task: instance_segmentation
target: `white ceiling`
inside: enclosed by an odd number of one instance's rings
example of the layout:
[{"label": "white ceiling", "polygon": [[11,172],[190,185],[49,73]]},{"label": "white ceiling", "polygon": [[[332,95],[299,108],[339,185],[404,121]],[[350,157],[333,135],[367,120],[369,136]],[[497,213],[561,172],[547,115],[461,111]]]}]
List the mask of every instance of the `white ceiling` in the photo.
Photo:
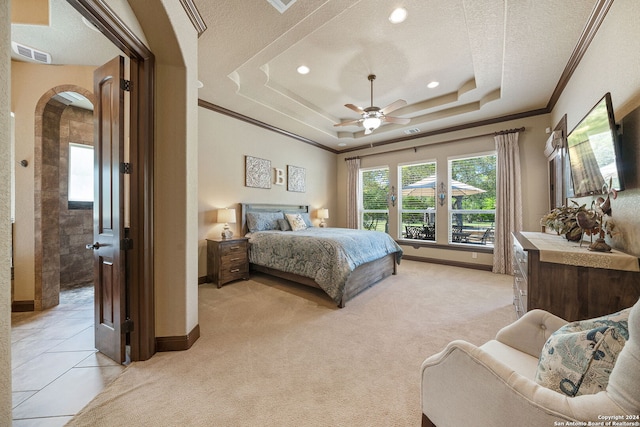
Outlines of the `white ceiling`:
[{"label": "white ceiling", "polygon": [[[208,29],[199,38],[199,80],[205,84],[199,91],[199,98],[207,102],[336,150],[342,150],[405,137],[405,130],[418,129],[422,133],[546,108],[578,42],[597,0],[297,0],[281,13],[268,0],[194,1]],[[48,28],[12,24],[12,40],[51,53],[54,63],[100,65],[118,52],[102,35],[84,25],[80,16],[63,0],[51,0],[52,26]],[[357,114],[343,105],[349,103],[365,108],[370,105],[369,74],[375,74],[373,105],[382,107],[402,98],[409,104],[390,115],[411,118],[411,123],[406,126],[387,124],[365,137],[362,128],[355,126],[333,127],[336,122],[360,118]],[[409,16],[402,24],[391,24],[387,18],[396,6],[406,7]],[[312,69],[308,75],[299,75],[295,69],[303,63]],[[440,81],[440,86],[431,90],[425,86],[432,81]]]}]

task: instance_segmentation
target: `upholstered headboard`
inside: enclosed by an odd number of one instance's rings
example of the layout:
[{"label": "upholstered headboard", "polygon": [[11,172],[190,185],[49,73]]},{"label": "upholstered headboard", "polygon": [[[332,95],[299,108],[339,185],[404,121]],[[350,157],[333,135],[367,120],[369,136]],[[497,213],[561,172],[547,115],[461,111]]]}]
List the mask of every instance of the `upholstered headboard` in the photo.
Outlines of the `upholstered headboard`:
[{"label": "upholstered headboard", "polygon": [[249,212],[276,212],[280,211],[290,213],[309,213],[309,205],[296,205],[274,204],[247,204],[243,203],[241,206],[241,232],[243,236],[247,234],[248,230],[246,219],[246,214]]}]

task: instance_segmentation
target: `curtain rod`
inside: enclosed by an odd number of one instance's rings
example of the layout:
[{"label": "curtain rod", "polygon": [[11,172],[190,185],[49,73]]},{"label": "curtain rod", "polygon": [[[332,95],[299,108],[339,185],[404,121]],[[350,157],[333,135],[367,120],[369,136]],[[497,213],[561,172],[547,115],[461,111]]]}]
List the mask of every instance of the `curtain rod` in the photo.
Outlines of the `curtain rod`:
[{"label": "curtain rod", "polygon": [[387,154],[402,151],[413,149],[416,153],[418,148],[456,142],[473,138],[488,136],[494,136],[503,135],[511,133],[519,133],[525,131],[525,127],[519,128],[506,130],[476,135],[469,137],[460,138],[428,144],[419,145],[419,146],[408,147],[385,151],[381,152],[362,155],[353,157],[349,157],[344,159],[345,161],[378,155]]},{"label": "curtain rod", "polygon": [[510,129],[502,131],[498,131],[493,134],[495,136],[501,135],[505,135],[511,133],[515,133],[524,132],[525,128],[526,127],[522,127],[520,128]]}]

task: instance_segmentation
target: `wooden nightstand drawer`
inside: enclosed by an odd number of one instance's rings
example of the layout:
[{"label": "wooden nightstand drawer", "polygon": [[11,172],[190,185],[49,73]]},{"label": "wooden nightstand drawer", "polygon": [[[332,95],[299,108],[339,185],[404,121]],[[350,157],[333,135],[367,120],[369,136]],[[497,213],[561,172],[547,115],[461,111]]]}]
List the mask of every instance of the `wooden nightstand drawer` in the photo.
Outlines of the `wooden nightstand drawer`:
[{"label": "wooden nightstand drawer", "polygon": [[222,256],[236,254],[246,254],[247,250],[247,244],[246,240],[241,242],[226,242],[220,245],[220,252]]},{"label": "wooden nightstand drawer", "polygon": [[248,256],[246,252],[242,253],[242,252],[238,253],[233,253],[221,256],[221,265],[241,264],[245,264],[248,260]]},{"label": "wooden nightstand drawer", "polygon": [[207,239],[207,271],[208,279],[220,288],[225,283],[240,279],[249,279],[248,240],[248,238],[240,237],[242,238],[224,239]]},{"label": "wooden nightstand drawer", "polygon": [[226,266],[220,271],[220,283],[223,284],[235,280],[246,278],[248,278],[249,272],[248,262],[243,264],[239,264]]}]

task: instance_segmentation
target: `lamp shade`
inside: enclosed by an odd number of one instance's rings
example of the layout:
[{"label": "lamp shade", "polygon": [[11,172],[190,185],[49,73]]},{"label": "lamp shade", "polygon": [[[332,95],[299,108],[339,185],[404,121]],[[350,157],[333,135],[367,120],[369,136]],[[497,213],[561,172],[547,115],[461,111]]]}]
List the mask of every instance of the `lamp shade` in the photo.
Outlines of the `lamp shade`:
[{"label": "lamp shade", "polygon": [[381,125],[381,119],[377,117],[368,117],[366,118],[365,118],[362,124],[365,129],[375,130],[376,129]]},{"label": "lamp shade", "polygon": [[217,212],[217,222],[220,223],[236,223],[236,213],[235,209],[218,209]]},{"label": "lamp shade", "polygon": [[317,213],[317,217],[320,219],[325,219],[329,218],[329,214],[328,209],[324,208],[320,208],[322,209],[318,209]]}]

